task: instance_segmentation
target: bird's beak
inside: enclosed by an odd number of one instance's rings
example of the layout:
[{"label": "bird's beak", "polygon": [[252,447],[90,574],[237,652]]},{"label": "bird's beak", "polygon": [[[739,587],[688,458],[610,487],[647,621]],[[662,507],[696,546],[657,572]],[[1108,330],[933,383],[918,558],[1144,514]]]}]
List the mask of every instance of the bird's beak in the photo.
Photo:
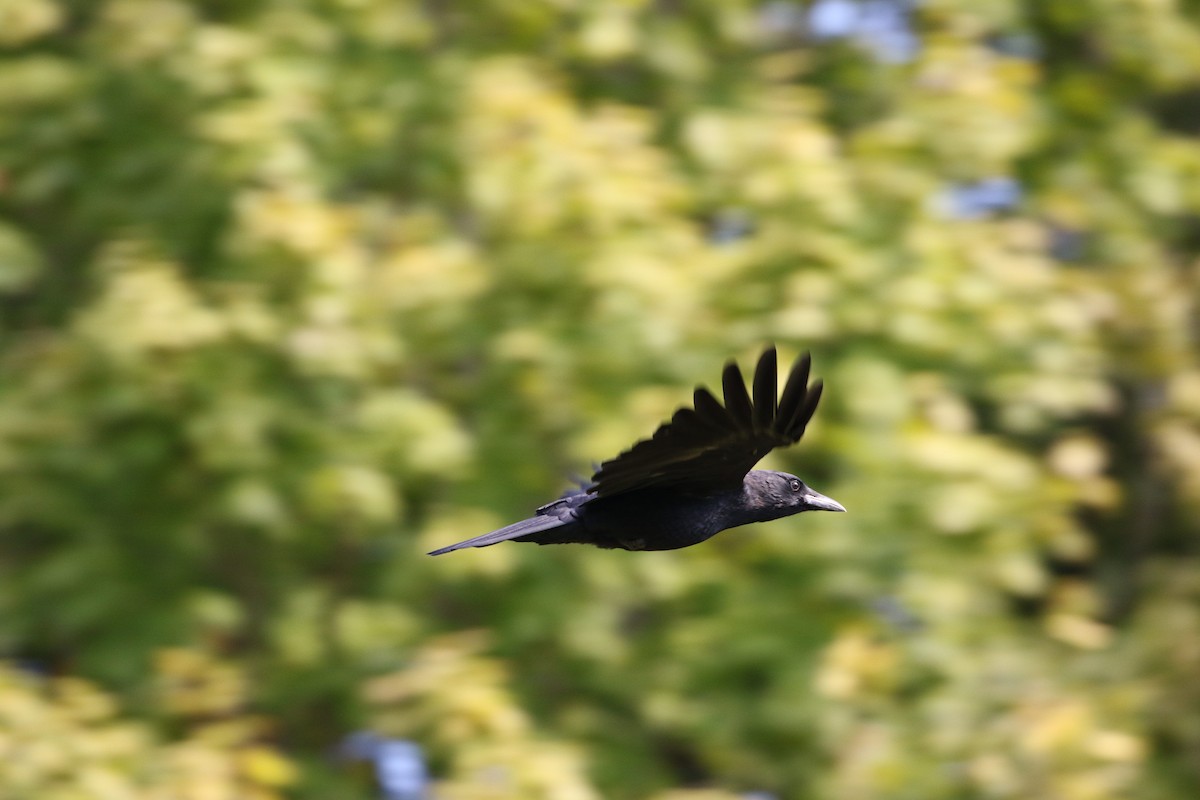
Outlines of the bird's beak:
[{"label": "bird's beak", "polygon": [[811,509],[816,510],[822,510],[836,512],[846,512],[845,507],[831,498],[811,490],[803,498],[806,506]]}]

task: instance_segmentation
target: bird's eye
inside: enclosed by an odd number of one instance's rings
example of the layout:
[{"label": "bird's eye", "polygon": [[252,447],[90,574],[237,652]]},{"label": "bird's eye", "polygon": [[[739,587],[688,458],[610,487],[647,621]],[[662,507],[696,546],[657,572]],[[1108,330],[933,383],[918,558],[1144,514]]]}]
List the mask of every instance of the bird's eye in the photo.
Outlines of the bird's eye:
[{"label": "bird's eye", "polygon": [[802,487],[802,483],[798,480],[792,479],[789,484],[792,491],[797,492],[801,491]]}]

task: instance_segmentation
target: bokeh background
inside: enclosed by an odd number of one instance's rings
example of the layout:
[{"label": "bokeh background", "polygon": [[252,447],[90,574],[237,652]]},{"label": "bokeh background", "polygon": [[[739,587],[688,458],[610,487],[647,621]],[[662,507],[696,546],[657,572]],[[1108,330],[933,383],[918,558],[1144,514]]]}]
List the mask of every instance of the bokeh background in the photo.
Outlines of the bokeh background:
[{"label": "bokeh background", "polygon": [[[1200,3],[1195,0],[473,0],[0,0],[0,797],[16,800],[367,798],[461,800],[991,798],[1184,800],[1200,793],[1200,327]],[[733,356],[746,363],[772,340],[785,360],[810,349],[828,393],[804,446],[770,457],[850,508],[729,532],[691,550],[648,554],[510,545],[429,559],[425,551],[525,516],[579,473],[645,435]]]}]

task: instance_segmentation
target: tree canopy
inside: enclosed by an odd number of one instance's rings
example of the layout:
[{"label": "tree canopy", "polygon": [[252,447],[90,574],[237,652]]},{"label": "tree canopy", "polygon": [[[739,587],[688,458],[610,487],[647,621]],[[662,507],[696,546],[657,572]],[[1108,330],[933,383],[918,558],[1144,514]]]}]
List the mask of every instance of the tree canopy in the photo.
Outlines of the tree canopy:
[{"label": "tree canopy", "polygon": [[[1185,798],[1200,780],[1200,326],[1200,3],[1121,0],[725,1],[399,0],[0,0],[0,658],[0,795],[15,798],[376,798],[378,789],[337,750],[357,730],[420,744],[439,798],[722,800],[760,791],[779,798]],[[511,544],[429,560],[423,552],[525,516],[576,474],[647,435],[732,355],[747,364],[767,341],[787,360],[810,349],[827,394],[802,446],[769,459],[844,503],[849,515],[805,515],[723,534],[693,549],[656,554]]]}]

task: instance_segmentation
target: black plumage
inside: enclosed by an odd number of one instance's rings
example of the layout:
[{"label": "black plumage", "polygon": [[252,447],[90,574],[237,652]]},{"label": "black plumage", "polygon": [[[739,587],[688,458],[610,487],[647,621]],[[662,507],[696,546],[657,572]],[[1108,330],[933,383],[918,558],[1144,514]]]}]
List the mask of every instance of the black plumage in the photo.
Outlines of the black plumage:
[{"label": "black plumage", "polygon": [[589,483],[538,509],[534,517],[434,551],[432,555],[509,540],[546,544],[577,543],[630,550],[664,550],[681,548],[704,541],[722,530],[811,510],[845,511],[839,503],[808,488],[798,477],[787,473],[752,469],[770,450],[800,441],[822,395],[822,382],[809,383],[811,361],[807,353],[794,362],[780,397],[777,390],[777,355],[771,346],[759,358],[749,393],[740,368],[731,360],[722,372],[724,406],[703,386],[695,390],[692,408],[682,407],[650,437],[600,465]]}]

